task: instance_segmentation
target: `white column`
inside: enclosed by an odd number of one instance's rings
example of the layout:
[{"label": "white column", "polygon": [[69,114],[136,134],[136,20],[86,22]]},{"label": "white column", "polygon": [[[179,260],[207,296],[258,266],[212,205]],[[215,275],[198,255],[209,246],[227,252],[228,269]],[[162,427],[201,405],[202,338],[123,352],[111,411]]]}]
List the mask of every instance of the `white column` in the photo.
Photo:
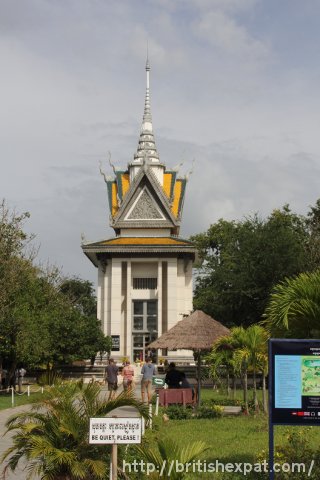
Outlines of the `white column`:
[{"label": "white column", "polygon": [[132,305],[132,293],[131,291],[132,287],[132,283],[131,276],[132,278],[131,269],[131,262],[129,259],[127,262],[127,318],[127,349],[126,356],[132,360]]},{"label": "white column", "polygon": [[[157,290],[158,310],[158,336],[159,338],[162,334],[162,260],[161,258],[158,262]],[[162,350],[158,348],[158,358],[162,356],[161,355]]]},{"label": "white column", "polygon": [[104,267],[100,264],[99,263],[98,270],[98,276],[97,297],[97,318],[101,321],[101,325],[103,332],[104,330],[103,320],[104,314],[103,316],[104,304]]},{"label": "white column", "polygon": [[189,314],[193,309],[193,298],[192,271],[192,267],[193,263],[190,259],[187,263],[186,267],[185,278],[185,312]]},{"label": "white column", "polygon": [[103,301],[103,305],[102,309],[103,311],[103,329],[105,335],[111,335],[111,283],[112,277],[111,260],[109,260],[105,268],[103,287],[103,296],[102,294]]},{"label": "white column", "polygon": [[176,324],[178,320],[177,309],[177,258],[169,258],[167,263],[168,267],[167,274],[167,287],[168,291],[167,295],[168,313],[168,330]]},{"label": "white column", "polygon": [[123,356],[123,330],[121,310],[121,290],[122,268],[122,264],[121,259],[113,258],[111,267],[112,271],[111,276],[112,281],[111,284],[111,303],[112,301],[111,310],[111,335],[120,335],[120,352],[115,352],[115,354]]},{"label": "white column", "polygon": [[159,338],[162,334],[162,260],[158,260],[158,268],[157,289],[158,309],[158,336]]},{"label": "white column", "polygon": [[179,258],[177,262],[177,312],[178,320],[181,320],[183,318],[183,314],[189,313],[189,311],[185,311],[185,298],[186,294],[185,287],[185,263],[183,258]]}]

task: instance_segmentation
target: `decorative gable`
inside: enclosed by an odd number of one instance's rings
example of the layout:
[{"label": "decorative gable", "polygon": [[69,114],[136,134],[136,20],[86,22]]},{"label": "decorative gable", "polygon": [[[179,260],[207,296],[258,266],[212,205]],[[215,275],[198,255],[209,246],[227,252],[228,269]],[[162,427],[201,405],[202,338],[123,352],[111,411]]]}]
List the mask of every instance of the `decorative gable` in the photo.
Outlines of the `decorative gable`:
[{"label": "decorative gable", "polygon": [[121,228],[166,228],[175,229],[179,226],[179,222],[172,212],[170,201],[152,171],[147,164],[143,166],[137,174],[112,221],[111,226],[116,229]]},{"label": "decorative gable", "polygon": [[125,218],[127,221],[134,220],[132,221],[141,220],[141,221],[148,220],[166,220],[164,214],[162,213],[155,200],[150,193],[146,185],[141,191]]}]

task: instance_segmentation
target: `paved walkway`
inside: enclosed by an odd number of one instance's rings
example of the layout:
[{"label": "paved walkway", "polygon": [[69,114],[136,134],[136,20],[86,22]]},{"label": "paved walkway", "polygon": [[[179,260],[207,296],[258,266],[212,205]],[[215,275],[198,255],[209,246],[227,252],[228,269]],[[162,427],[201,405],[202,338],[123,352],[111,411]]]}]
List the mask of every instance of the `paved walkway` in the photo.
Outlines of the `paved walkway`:
[{"label": "paved walkway", "polygon": [[[5,425],[6,421],[14,414],[25,411],[30,408],[29,404],[17,407],[3,410],[0,410],[0,458],[6,450],[12,445],[11,439],[14,433],[10,432],[5,435],[4,434],[6,430]],[[15,473],[9,472],[5,479],[12,480],[25,480],[27,475],[23,470],[23,465],[22,468],[17,469]],[[0,465],[0,477],[1,479],[2,470],[4,466],[4,463]]]},{"label": "paved walkway", "polygon": [[[17,413],[25,411],[30,408],[30,405],[24,405],[18,407],[0,410],[0,458],[6,450],[12,445],[11,439],[14,433],[10,432],[5,435],[4,434],[6,430],[5,425],[6,421],[13,415]],[[6,480],[26,480],[27,474],[23,469],[24,465],[21,465],[20,468],[17,468],[15,473],[9,472],[6,477]],[[127,417],[136,417],[136,410],[132,407],[122,407],[117,409],[112,412],[112,415],[117,415]],[[138,399],[142,398],[141,397],[140,388],[140,384],[137,382],[135,386],[135,394]],[[108,395],[107,387],[103,386],[101,390],[101,395],[105,396]],[[0,479],[4,465],[5,464],[0,464]],[[117,392],[121,393],[123,390],[122,386],[120,386]],[[41,477],[36,477],[39,479]]]}]

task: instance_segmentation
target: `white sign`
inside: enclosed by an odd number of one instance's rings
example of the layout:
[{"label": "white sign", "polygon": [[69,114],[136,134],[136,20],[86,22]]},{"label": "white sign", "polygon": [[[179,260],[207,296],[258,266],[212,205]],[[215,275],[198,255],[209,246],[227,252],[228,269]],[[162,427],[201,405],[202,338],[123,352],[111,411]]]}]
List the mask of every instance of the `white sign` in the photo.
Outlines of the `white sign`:
[{"label": "white sign", "polygon": [[134,417],[118,418],[108,418],[105,417],[101,418],[90,418],[89,441],[90,444],[132,444],[141,443],[141,435],[142,425],[141,418]]}]

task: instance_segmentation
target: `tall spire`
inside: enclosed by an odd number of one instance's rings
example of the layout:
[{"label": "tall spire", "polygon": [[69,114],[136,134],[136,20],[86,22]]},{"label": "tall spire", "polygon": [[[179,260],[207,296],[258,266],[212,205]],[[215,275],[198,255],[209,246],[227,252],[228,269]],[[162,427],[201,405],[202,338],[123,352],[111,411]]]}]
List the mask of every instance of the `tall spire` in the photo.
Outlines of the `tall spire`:
[{"label": "tall spire", "polygon": [[155,164],[159,163],[159,156],[156,148],[153,131],[151,110],[150,105],[150,65],[148,56],[147,52],[146,68],[146,91],[145,96],[144,111],[137,151],[134,156],[134,164],[141,163],[146,160],[148,160],[148,163]]}]

